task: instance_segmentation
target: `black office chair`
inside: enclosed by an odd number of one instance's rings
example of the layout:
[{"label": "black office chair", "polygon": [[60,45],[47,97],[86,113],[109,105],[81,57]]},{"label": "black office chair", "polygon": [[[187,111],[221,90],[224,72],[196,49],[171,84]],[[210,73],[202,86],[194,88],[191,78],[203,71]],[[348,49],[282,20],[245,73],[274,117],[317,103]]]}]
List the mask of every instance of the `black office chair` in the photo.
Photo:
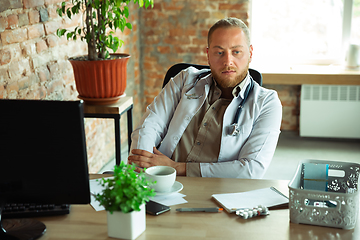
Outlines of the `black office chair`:
[{"label": "black office chair", "polygon": [[[209,69],[211,68],[207,65],[202,65],[183,63],[179,63],[170,67],[167,72],[164,78],[163,85],[162,87],[164,87],[172,77],[176,76],[180,71],[187,68],[191,66],[197,68],[198,70],[205,69]],[[249,68],[249,72],[252,78],[261,86],[262,86],[262,77],[261,73],[256,70],[252,69]]]}]

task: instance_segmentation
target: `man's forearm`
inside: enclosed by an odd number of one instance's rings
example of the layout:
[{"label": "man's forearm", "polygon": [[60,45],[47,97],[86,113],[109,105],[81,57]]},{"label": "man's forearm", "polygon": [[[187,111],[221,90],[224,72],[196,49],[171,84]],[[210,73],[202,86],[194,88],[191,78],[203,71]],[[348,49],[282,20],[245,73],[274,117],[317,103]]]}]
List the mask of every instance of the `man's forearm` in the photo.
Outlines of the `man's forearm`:
[{"label": "man's forearm", "polygon": [[172,166],[176,169],[178,177],[179,176],[186,176],[186,163],[182,162],[175,162],[174,166]]}]

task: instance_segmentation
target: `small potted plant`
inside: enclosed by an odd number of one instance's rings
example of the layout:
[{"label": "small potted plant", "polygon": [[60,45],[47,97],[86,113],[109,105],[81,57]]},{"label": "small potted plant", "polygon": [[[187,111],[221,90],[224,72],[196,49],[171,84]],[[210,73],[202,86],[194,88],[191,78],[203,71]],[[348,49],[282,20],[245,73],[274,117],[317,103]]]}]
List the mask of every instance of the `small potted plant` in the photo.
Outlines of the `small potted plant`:
[{"label": "small potted plant", "polygon": [[71,19],[73,15],[84,14],[83,26],[78,26],[71,30],[67,29],[58,29],[56,34],[60,37],[66,35],[68,40],[75,40],[79,38],[83,41],[87,41],[88,51],[88,55],[69,59],[73,67],[76,86],[80,98],[87,102],[95,104],[109,104],[118,101],[124,94],[126,86],[126,67],[130,54],[110,54],[110,48],[114,53],[122,46],[123,41],[114,36],[114,32],[119,29],[123,32],[125,28],[132,29],[132,24],[127,21],[129,14],[129,9],[128,5],[132,2],[141,8],[143,7],[147,8],[154,5],[154,0],[68,0],[61,3],[61,7],[56,10],[60,18],[64,15]]},{"label": "small potted plant", "polygon": [[145,202],[149,201],[149,197],[155,196],[154,190],[148,187],[154,184],[146,179],[144,172],[137,173],[135,165],[128,165],[123,162],[119,165],[114,165],[114,174],[113,178],[101,178],[100,183],[103,188],[102,192],[95,195],[95,199],[104,207],[107,212],[108,230],[108,235],[111,237],[127,239],[135,239],[146,230]]}]

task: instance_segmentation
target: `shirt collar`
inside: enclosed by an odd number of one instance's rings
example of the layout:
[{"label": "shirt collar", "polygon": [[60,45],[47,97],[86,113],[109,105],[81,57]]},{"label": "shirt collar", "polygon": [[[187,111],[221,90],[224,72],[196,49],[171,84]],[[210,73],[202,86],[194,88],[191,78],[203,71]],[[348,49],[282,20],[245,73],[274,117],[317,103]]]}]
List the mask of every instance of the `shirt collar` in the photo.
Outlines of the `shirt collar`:
[{"label": "shirt collar", "polygon": [[[239,93],[242,98],[243,98],[244,93],[245,92],[240,90],[245,89],[245,85],[246,87],[250,81],[250,75],[248,71],[247,74],[245,78],[237,85],[234,88],[232,92],[233,97],[235,98],[239,96]],[[211,77],[211,81],[212,80],[209,85],[214,84],[218,89],[217,84],[217,83],[213,77]],[[220,88],[219,91],[221,92]],[[209,76],[208,74],[207,78]]]},{"label": "shirt collar", "polygon": [[[236,86],[234,88],[232,92],[232,94],[234,98],[238,97],[238,96],[241,92],[241,90],[245,88],[245,87],[249,81],[249,72],[248,72],[245,78]],[[243,94],[242,92],[242,98],[243,96],[244,92]]]}]

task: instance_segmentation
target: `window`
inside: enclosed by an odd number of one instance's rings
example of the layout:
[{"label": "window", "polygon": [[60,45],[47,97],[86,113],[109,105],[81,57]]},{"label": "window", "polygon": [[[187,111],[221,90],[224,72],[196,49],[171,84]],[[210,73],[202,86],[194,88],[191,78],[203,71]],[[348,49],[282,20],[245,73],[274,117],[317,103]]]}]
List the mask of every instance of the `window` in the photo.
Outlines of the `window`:
[{"label": "window", "polygon": [[299,1],[289,0],[252,0],[252,11],[250,25],[254,50],[253,62],[257,64],[281,63],[294,64],[341,64],[345,59],[345,54],[350,42],[360,45],[360,0],[303,0]]}]

